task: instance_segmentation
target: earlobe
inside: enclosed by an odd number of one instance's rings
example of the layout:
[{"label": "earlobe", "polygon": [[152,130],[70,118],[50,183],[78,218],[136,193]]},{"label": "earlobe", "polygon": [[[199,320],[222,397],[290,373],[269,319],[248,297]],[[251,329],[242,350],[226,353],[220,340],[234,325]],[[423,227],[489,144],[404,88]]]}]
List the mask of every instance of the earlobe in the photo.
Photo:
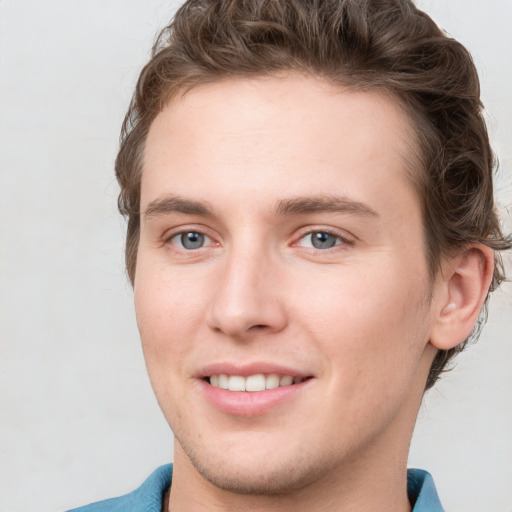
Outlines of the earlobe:
[{"label": "earlobe", "polygon": [[479,244],[470,247],[450,258],[444,263],[436,292],[437,300],[433,299],[434,313],[430,336],[430,343],[438,349],[447,350],[454,347],[465,340],[471,332],[477,320],[488,291],[492,279],[494,267],[494,251],[486,246]]}]

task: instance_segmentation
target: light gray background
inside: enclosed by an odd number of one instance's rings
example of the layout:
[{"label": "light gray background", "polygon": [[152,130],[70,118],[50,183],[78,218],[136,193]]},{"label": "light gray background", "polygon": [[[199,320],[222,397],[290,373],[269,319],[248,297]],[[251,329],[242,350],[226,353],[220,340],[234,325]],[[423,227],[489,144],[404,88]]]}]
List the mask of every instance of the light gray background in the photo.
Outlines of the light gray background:
[{"label": "light gray background", "polygon": [[[124,273],[122,252],[124,224],[115,209],[117,187],[112,173],[119,129],[139,69],[145,61],[157,29],[166,23],[178,2],[155,0],[0,0],[0,336],[0,512],[55,511],[131,491],[158,465],[169,461],[172,455],[172,436],[160,413],[146,377],[133,314],[131,290]],[[465,354],[454,371],[427,397],[422,408],[409,463],[432,471],[447,512],[512,512],[512,290],[508,284],[495,297],[489,323],[480,342]],[[501,164],[498,198],[502,204],[512,204],[512,0],[424,0],[419,2],[446,30],[471,48],[480,71],[490,130]],[[504,220],[510,232],[512,225],[510,214]]]}]

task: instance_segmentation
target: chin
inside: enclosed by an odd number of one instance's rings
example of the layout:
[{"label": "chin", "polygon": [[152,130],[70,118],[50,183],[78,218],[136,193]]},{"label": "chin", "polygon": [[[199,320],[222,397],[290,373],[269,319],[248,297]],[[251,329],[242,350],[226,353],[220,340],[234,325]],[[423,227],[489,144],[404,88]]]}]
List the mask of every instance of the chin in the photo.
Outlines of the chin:
[{"label": "chin", "polygon": [[203,478],[215,486],[226,491],[238,494],[260,496],[269,496],[286,495],[305,488],[312,484],[323,476],[325,469],[317,468],[307,465],[305,461],[291,463],[284,463],[277,467],[270,468],[266,465],[260,468],[250,466],[250,462],[241,464],[242,467],[233,466],[229,467],[225,465],[221,468],[219,464],[203,464],[199,461],[190,460]]},{"label": "chin", "polygon": [[282,449],[278,455],[274,450],[273,458],[258,449],[255,453],[237,453],[236,449],[229,450],[201,447],[191,443],[184,442],[177,437],[175,442],[181,447],[189,462],[204,479],[218,488],[230,492],[244,495],[265,496],[286,495],[309,486],[327,475],[333,464],[332,456],[327,455],[324,460],[316,454],[308,454],[305,450],[289,445],[288,453]]}]

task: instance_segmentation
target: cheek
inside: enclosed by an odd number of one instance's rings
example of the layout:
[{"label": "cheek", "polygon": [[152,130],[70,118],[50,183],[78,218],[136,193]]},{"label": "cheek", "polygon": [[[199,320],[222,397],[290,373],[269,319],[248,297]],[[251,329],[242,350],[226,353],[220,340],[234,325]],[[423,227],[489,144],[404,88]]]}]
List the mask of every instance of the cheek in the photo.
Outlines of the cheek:
[{"label": "cheek", "polygon": [[[420,357],[428,336],[428,286],[421,274],[397,265],[383,264],[387,272],[380,272],[376,262],[367,266],[361,271],[351,267],[323,279],[324,286],[309,287],[309,294],[302,290],[295,294],[302,303],[296,308],[302,310],[302,328],[308,330],[327,358],[333,361],[345,362],[351,373],[373,366],[373,370],[367,376],[385,374],[401,360]],[[409,279],[402,279],[405,272]]]},{"label": "cheek", "polygon": [[[136,316],[146,367],[156,398],[169,424],[180,415],[180,411],[176,404],[180,403],[180,398],[183,390],[182,386],[186,379],[184,362],[190,349],[190,345],[183,342],[197,323],[186,304],[186,293],[181,293],[181,288],[163,277],[162,272],[145,272],[141,270],[138,274],[134,289],[134,296]],[[169,416],[172,410],[174,416]]]},{"label": "cheek", "polygon": [[191,347],[181,341],[191,337],[191,333],[199,327],[199,320],[203,315],[203,308],[196,298],[202,296],[201,291],[197,289],[197,283],[183,282],[178,279],[174,279],[165,272],[156,270],[152,268],[147,273],[145,268],[141,267],[138,271],[134,289],[134,297],[137,322],[147,366],[152,378],[151,372],[170,365],[174,366]]},{"label": "cheek", "polygon": [[390,421],[416,382],[423,351],[428,339],[428,308],[423,287],[419,280],[404,287],[403,283],[390,275],[385,280],[375,275],[358,276],[353,272],[349,278],[333,280],[328,292],[314,294],[307,302],[307,317],[304,315],[303,329],[310,329],[309,337],[317,348],[315,353],[320,354],[324,362],[326,388],[325,395],[329,401],[327,409],[334,418],[336,425],[343,424],[357,432],[370,431],[378,426]]}]

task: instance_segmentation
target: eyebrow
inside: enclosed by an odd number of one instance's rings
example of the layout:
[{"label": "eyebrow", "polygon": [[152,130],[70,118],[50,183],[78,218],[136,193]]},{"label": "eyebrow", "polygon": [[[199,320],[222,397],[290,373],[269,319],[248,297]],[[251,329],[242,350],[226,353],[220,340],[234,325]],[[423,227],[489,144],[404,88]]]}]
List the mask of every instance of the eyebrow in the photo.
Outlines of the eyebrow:
[{"label": "eyebrow", "polygon": [[213,216],[213,210],[207,202],[192,200],[177,196],[169,195],[150,202],[146,208],[144,213],[144,217],[149,218],[170,213],[177,213],[193,215],[208,216]]},{"label": "eyebrow", "polygon": [[275,210],[277,215],[295,215],[326,212],[346,213],[360,216],[379,217],[378,213],[372,208],[364,203],[343,196],[325,195],[320,195],[316,196],[304,196],[278,201],[276,205]]},{"label": "eyebrow", "polygon": [[[275,206],[275,214],[279,216],[296,215],[326,212],[345,213],[360,216],[379,217],[378,213],[369,206],[364,203],[342,196],[324,195],[318,195],[316,196],[301,196],[288,199],[278,200]],[[145,210],[144,215],[147,218],[173,213],[178,213],[192,215],[209,216],[213,216],[213,209],[208,202],[193,200],[178,196],[170,195],[150,202]]]}]

